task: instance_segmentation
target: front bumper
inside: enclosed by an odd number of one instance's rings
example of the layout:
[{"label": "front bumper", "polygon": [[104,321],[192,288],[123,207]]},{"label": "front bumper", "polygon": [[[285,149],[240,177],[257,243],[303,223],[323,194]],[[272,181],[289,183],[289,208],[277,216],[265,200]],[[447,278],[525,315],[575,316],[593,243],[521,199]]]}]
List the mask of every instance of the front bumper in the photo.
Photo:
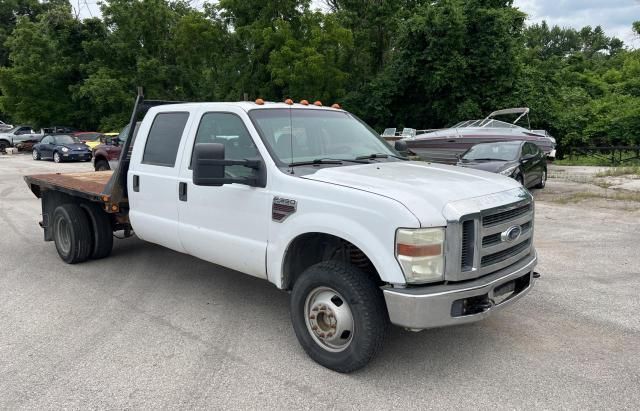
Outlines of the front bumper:
[{"label": "front bumper", "polygon": [[[534,249],[530,256],[513,265],[501,270],[474,280],[451,284],[413,288],[382,288],[391,322],[396,325],[416,330],[469,323],[483,319],[495,311],[509,305],[528,293],[533,286],[535,280],[533,274],[538,258]],[[496,292],[511,291],[498,296]]]},{"label": "front bumper", "polygon": [[63,153],[62,157],[66,160],[80,161],[82,160],[86,161],[91,160],[92,156],[92,152],[66,152],[68,153]]}]

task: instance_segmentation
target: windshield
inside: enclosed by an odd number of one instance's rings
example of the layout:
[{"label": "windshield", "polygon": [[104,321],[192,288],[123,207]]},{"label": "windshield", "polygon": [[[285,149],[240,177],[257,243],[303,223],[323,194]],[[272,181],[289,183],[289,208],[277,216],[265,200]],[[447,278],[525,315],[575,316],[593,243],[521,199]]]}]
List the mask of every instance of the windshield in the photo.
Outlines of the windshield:
[{"label": "windshield", "polygon": [[98,141],[102,136],[102,134],[98,133],[84,133],[77,136],[78,137],[82,140],[87,141]]},{"label": "windshield", "polygon": [[251,110],[250,116],[259,130],[266,144],[270,147],[270,151],[282,163],[287,164],[324,159],[355,160],[359,157],[377,154],[392,156],[399,155],[388,144],[366,125],[349,114],[341,111],[300,109],[288,109],[267,109]]},{"label": "windshield", "polygon": [[520,142],[501,142],[497,143],[488,143],[478,144],[470,148],[462,157],[463,160],[471,161],[474,160],[493,160],[510,161],[515,160],[519,157],[520,147]]},{"label": "windshield", "polygon": [[75,138],[71,136],[67,135],[57,135],[56,137],[55,135],[55,140],[56,144],[72,144],[80,142]]}]

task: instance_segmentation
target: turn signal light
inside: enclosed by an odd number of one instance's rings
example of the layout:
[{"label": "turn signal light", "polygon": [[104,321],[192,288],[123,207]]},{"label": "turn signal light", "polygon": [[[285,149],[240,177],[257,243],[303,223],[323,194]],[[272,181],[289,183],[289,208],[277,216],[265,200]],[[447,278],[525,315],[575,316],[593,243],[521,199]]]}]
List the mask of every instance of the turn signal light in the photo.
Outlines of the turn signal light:
[{"label": "turn signal light", "polygon": [[286,99],[285,102],[285,104],[289,105],[293,105],[294,104],[292,99]]},{"label": "turn signal light", "polygon": [[306,106],[310,104],[309,103],[307,100],[301,100],[300,103],[301,104]]},{"label": "turn signal light", "polygon": [[341,107],[338,103],[334,103],[331,107],[335,109],[341,109]]},{"label": "turn signal light", "polygon": [[260,105],[264,105],[264,100],[260,98],[259,98],[255,100],[255,104]]},{"label": "turn signal light", "polygon": [[315,106],[322,106],[322,102],[318,100],[313,103]]}]

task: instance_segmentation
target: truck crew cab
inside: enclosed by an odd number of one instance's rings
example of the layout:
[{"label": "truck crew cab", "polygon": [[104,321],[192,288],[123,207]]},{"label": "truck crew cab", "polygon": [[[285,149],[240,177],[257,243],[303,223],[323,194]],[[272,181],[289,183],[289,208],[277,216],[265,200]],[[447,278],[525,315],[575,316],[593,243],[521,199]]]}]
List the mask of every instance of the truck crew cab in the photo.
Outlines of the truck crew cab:
[{"label": "truck crew cab", "polygon": [[44,238],[54,242],[61,258],[69,264],[107,256],[111,251],[114,231],[134,232],[140,238],[265,280],[290,293],[291,320],[298,340],[309,356],[325,367],[347,373],[365,366],[381,348],[389,323],[415,330],[474,322],[518,300],[532,288],[537,257],[533,246],[534,204],[530,193],[511,178],[474,170],[406,160],[359,119],[335,106],[263,102],[166,104],[160,101],[144,101],[140,92],[131,120],[134,125],[139,112],[148,109],[135,138],[126,139],[116,171],[25,176],[26,183],[42,201]]}]

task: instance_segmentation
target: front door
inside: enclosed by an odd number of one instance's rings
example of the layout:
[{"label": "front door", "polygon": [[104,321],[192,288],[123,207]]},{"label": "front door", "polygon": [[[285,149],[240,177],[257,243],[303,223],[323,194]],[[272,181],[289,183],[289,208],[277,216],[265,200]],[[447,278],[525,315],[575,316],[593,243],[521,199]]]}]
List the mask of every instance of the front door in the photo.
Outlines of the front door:
[{"label": "front door", "polygon": [[38,147],[38,153],[40,154],[40,158],[42,159],[46,159],[51,158],[52,154],[53,141],[53,137],[51,136],[45,136],[41,141],[39,146]]},{"label": "front door", "polygon": [[178,237],[178,212],[177,205],[178,179],[180,167],[181,153],[184,146],[183,141],[188,132],[189,112],[168,112],[156,114],[151,125],[145,123],[146,130],[141,130],[142,134],[148,137],[134,146],[130,168],[127,177],[128,196],[131,208],[129,214],[130,219],[137,236],[144,240],[161,245],[179,251],[184,251]]},{"label": "front door", "polygon": [[[221,186],[197,186],[193,184],[191,164],[194,143],[222,143],[225,147],[225,158],[231,160],[254,159],[262,158],[243,120],[249,121],[245,113],[234,107],[229,107],[229,112],[201,112],[197,122],[197,132],[190,137],[183,155],[180,183],[183,184],[181,199],[178,203],[180,222],[180,240],[188,253],[199,258],[258,277],[266,278],[266,254],[271,198],[266,188],[252,187],[241,184],[229,184]],[[225,168],[228,176],[240,177],[253,175],[254,170],[241,166],[230,166]]]}]

